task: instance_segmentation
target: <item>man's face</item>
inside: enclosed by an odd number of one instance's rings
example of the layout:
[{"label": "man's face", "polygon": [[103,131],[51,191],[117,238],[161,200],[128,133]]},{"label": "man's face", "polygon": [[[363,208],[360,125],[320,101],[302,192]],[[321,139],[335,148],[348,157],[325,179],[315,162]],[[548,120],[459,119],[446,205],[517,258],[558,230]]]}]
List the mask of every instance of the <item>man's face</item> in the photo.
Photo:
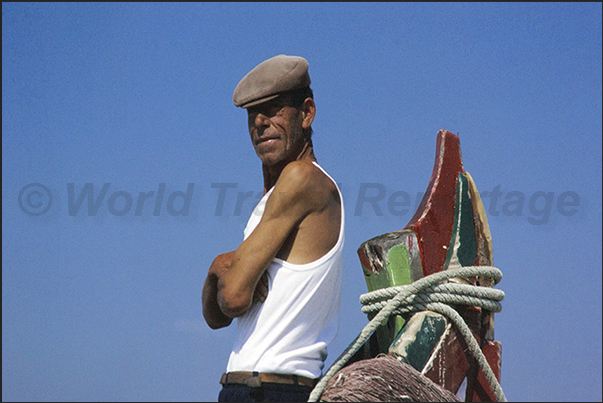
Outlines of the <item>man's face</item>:
[{"label": "man's face", "polygon": [[289,98],[281,96],[273,100],[248,108],[248,126],[253,146],[258,156],[264,165],[269,166],[282,162],[289,162],[295,159],[302,148],[304,143],[302,121],[302,113],[300,109],[289,106]]}]

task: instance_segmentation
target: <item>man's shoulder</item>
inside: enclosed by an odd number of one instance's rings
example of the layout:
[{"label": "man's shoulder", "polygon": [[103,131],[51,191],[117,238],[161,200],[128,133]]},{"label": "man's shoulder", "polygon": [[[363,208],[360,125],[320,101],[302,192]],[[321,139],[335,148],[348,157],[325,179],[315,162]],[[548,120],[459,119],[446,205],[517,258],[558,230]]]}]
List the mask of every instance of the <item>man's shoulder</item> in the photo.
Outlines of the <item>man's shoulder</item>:
[{"label": "man's shoulder", "polygon": [[324,193],[332,192],[335,188],[334,182],[327,176],[325,172],[321,169],[311,160],[300,160],[289,163],[283,170],[279,179],[284,186],[296,188],[300,191],[309,191]]}]

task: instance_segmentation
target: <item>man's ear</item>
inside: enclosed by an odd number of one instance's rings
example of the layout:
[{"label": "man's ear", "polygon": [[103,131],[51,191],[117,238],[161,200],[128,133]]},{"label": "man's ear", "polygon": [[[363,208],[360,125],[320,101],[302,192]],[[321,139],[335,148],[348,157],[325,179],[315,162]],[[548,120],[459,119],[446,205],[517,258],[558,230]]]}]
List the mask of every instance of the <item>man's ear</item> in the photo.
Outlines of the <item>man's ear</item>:
[{"label": "man's ear", "polygon": [[302,112],[302,125],[303,129],[308,129],[311,125],[314,119],[316,112],[316,106],[312,98],[308,97],[304,101],[301,108]]}]

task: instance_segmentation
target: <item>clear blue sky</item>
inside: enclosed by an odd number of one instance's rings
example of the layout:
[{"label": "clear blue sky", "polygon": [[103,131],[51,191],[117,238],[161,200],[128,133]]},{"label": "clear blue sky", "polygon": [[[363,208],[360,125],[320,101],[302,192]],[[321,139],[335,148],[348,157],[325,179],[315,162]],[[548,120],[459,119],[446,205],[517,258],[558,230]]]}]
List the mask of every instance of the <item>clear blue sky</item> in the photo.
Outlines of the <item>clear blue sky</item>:
[{"label": "clear blue sky", "polygon": [[[200,293],[207,268],[216,254],[235,249],[262,184],[261,169],[246,132],[246,112],[232,105],[232,93],[239,80],[258,63],[277,54],[301,55],[308,60],[317,106],[313,139],[319,163],[340,183],[346,209],[345,273],[340,331],[327,360],[329,366],[367,323],[357,298],[367,290],[355,249],[366,239],[405,227],[416,209],[415,197],[426,189],[433,165],[437,130],[446,129],[460,135],[464,164],[482,193],[494,242],[494,262],[505,274],[498,287],[506,292],[502,313],[496,314],[496,339],[502,343],[502,386],[509,400],[536,401],[601,400],[602,180],[602,11],[600,3],[478,4],[323,3],[117,4],[2,4],[2,400],[215,401],[234,335],[234,327],[212,332],[201,319]],[[392,194],[408,194],[408,207],[396,206]],[[87,191],[99,202],[88,206]],[[362,202],[374,195],[376,204]]]}]

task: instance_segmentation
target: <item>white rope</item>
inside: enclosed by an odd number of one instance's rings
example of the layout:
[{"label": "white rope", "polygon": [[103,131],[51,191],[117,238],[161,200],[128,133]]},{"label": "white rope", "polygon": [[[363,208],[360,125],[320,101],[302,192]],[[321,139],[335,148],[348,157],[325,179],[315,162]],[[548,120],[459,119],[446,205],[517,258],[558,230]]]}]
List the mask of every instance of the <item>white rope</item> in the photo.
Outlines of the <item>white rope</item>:
[{"label": "white rope", "polygon": [[429,310],[445,315],[455,324],[466,341],[470,351],[480,366],[498,401],[507,401],[501,387],[471,331],[460,315],[447,304],[478,306],[494,312],[499,312],[501,308],[499,301],[504,298],[504,292],[491,288],[452,283],[438,284],[451,278],[477,276],[491,278],[496,285],[502,278],[501,270],[494,267],[486,266],[467,266],[442,271],[420,279],[409,285],[378,290],[361,296],[361,303],[370,305],[363,307],[363,312],[368,313],[377,312],[361,332],[344,351],[321,379],[313,390],[309,398],[310,402],[318,401],[331,377],[341,369],[375,331],[378,327],[386,322],[392,314],[396,314]]}]

